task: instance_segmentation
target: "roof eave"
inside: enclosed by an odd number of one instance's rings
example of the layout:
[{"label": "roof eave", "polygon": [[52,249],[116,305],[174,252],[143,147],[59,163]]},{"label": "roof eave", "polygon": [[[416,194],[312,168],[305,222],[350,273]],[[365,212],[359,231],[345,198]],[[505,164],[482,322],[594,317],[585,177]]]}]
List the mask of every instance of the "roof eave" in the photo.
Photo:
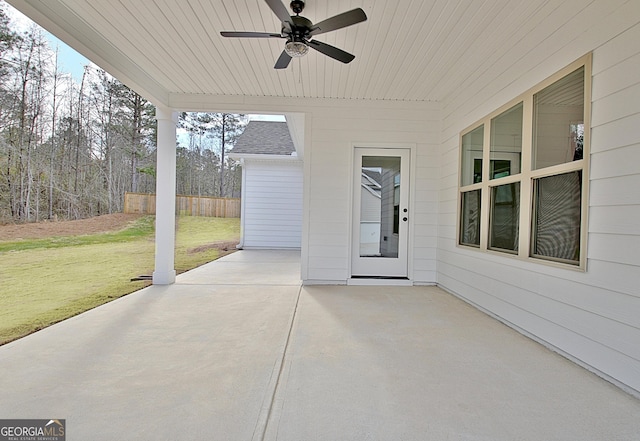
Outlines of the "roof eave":
[{"label": "roof eave", "polygon": [[296,162],[302,162],[302,159],[296,155],[267,154],[258,154],[240,153],[236,153],[230,152],[228,155],[230,158],[239,160],[244,159],[244,160],[267,161],[276,161],[283,162],[281,161]]}]

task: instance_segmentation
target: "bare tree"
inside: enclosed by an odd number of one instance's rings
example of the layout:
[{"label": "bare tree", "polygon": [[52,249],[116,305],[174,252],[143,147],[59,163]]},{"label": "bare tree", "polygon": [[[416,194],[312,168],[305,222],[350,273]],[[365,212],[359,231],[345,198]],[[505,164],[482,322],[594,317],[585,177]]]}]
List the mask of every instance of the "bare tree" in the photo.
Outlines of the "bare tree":
[{"label": "bare tree", "polygon": [[[156,133],[155,110],[152,104],[103,71],[87,65],[79,82],[59,70],[57,51],[50,49],[41,29],[34,27],[19,35],[14,33],[0,1],[0,221],[22,222],[61,218],[74,219],[122,210],[125,191],[152,192],[155,188]],[[177,147],[177,176],[178,192],[214,196],[238,195],[240,182],[240,165],[228,159],[227,154],[246,121],[242,115],[219,113],[183,114],[180,125],[188,131],[188,143]]]}]

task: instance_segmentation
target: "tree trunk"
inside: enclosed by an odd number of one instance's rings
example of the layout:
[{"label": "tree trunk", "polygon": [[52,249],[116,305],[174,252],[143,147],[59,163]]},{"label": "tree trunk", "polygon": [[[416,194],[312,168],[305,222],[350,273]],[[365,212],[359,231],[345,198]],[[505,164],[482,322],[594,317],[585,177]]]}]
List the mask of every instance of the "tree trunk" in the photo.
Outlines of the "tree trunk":
[{"label": "tree trunk", "polygon": [[78,98],[77,121],[77,134],[75,154],[75,168],[74,189],[74,193],[78,196],[78,187],[80,168],[80,153],[82,137],[82,128],[83,106],[83,96],[85,79],[87,72],[85,67],[82,78]]},{"label": "tree trunk", "polygon": [[53,201],[54,163],[56,147],[57,101],[58,70],[58,50],[56,49],[55,54],[53,84],[52,111],[51,141],[51,145],[49,161],[49,171],[48,194],[48,218],[49,220],[53,219]]},{"label": "tree trunk", "polygon": [[227,118],[227,114],[223,114],[222,117],[221,140],[221,155],[220,174],[220,178],[219,189],[220,197],[224,197],[224,182],[225,160],[225,143]]},{"label": "tree trunk", "polygon": [[132,192],[138,192],[138,149],[140,141],[142,129],[142,101],[140,95],[134,92],[133,113],[133,122],[132,143],[131,174],[131,179],[132,183],[131,188]]}]

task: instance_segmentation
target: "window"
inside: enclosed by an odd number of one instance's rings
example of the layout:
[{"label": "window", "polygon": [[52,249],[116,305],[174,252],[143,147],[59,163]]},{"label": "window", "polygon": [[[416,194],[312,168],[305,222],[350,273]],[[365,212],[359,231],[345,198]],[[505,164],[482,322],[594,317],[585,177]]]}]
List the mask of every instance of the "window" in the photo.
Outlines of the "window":
[{"label": "window", "polygon": [[492,119],[491,120],[490,170],[490,179],[495,179],[520,173],[521,164],[522,142],[523,104],[522,102]]},{"label": "window", "polygon": [[472,190],[462,194],[462,218],[460,236],[460,243],[465,245],[480,246],[480,221],[481,199],[481,190]]},{"label": "window", "polygon": [[484,250],[489,250],[528,259],[536,259],[584,268],[586,263],[586,226],[588,178],[588,154],[591,70],[591,55],[587,55],[547,80],[462,132],[460,139],[460,167],[458,244]]},{"label": "window", "polygon": [[584,130],[584,66],[575,71],[537,93],[533,97],[534,112],[533,167],[538,169],[582,159],[581,155],[577,154],[576,138],[578,132]]},{"label": "window", "polygon": [[581,196],[582,181],[581,170],[550,176],[534,180],[534,219],[533,224],[532,255],[537,257],[573,263],[579,263],[581,222]]},{"label": "window", "polygon": [[518,252],[519,228],[520,182],[513,183],[492,187],[491,199],[490,234],[489,248],[493,249],[514,252]]},{"label": "window", "polygon": [[472,131],[462,136],[462,162],[461,185],[464,186],[471,184],[477,183],[482,181],[482,160],[483,150],[484,126],[482,125]]}]

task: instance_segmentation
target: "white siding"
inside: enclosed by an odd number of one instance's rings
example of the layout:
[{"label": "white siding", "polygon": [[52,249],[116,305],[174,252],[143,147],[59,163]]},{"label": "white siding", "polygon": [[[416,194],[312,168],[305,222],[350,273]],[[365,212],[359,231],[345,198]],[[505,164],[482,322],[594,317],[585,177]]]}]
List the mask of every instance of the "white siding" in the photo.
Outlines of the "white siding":
[{"label": "white siding", "polygon": [[242,193],[243,202],[242,225],[243,244],[244,248],[300,248],[301,244],[302,218],[303,170],[301,161],[260,161],[245,159],[243,173],[245,173],[244,186]]},{"label": "white siding", "polygon": [[[567,45],[550,51],[542,43],[533,48],[515,63],[498,66],[504,70],[464,88],[444,104],[443,140],[440,151],[441,166],[437,281],[440,285],[524,332],[557,349],[604,376],[635,391],[640,391],[640,221],[640,77],[640,2],[628,2],[612,15],[599,18],[587,8],[583,11],[584,33],[567,40]],[[585,53],[593,50],[593,88],[588,260],[586,273],[457,247],[455,242],[458,166],[458,137],[461,130],[525,91]]]},{"label": "white siding", "polygon": [[[526,26],[514,24],[511,40],[517,43],[499,51],[500,40],[479,40],[459,57],[477,69],[453,69],[445,62],[440,67],[447,70],[445,83],[455,82],[455,87],[445,87],[441,103],[354,99],[306,98],[295,99],[265,96],[219,95],[214,103],[211,96],[190,95],[174,102],[193,110],[210,110],[214,104],[226,111],[247,113],[278,112],[304,114],[304,202],[302,252],[302,277],[305,282],[345,283],[349,276],[351,232],[352,147],[401,143],[415,145],[412,167],[410,278],[416,283],[437,283],[508,323],[612,379],[640,392],[640,276],[638,216],[640,212],[640,169],[637,162],[640,145],[640,1],[618,0],[587,2],[576,0],[533,5]],[[459,143],[460,132],[590,51],[594,52],[591,161],[589,245],[587,272],[511,258],[495,253],[470,250],[456,246],[456,226]],[[400,83],[410,97],[414,82]],[[302,90],[308,87],[304,82],[291,82]],[[438,88],[440,81],[427,87]]]},{"label": "white siding", "polygon": [[296,123],[297,129],[304,118],[304,135],[294,136],[303,146],[303,153],[304,171],[303,220],[302,224],[301,265],[302,280],[306,283],[346,283],[350,276],[350,258],[352,238],[351,221],[354,147],[412,147],[409,225],[409,263],[408,277],[416,284],[436,284],[436,252],[438,232],[438,212],[440,164],[439,148],[441,136],[441,104],[433,102],[415,102],[327,99],[282,99],[274,97],[220,97],[220,102],[214,104],[208,99],[189,101],[187,108],[207,110],[214,106],[227,112],[250,113],[282,113],[300,116]]},{"label": "white siding", "polygon": [[303,279],[308,283],[345,283],[350,276],[351,213],[352,199],[353,146],[366,147],[380,147],[397,145],[414,146],[415,155],[412,159],[413,204],[410,213],[412,229],[410,233],[410,252],[415,258],[410,262],[409,277],[416,283],[435,283],[436,255],[438,179],[437,149],[439,137],[439,105],[432,103],[377,102],[337,100],[322,102],[327,105],[313,107],[311,117],[306,120],[311,126],[307,133],[310,138],[305,155],[305,162],[310,161],[306,170],[308,182],[308,243],[303,245],[307,252],[303,254]]}]

